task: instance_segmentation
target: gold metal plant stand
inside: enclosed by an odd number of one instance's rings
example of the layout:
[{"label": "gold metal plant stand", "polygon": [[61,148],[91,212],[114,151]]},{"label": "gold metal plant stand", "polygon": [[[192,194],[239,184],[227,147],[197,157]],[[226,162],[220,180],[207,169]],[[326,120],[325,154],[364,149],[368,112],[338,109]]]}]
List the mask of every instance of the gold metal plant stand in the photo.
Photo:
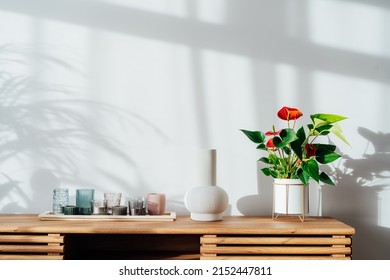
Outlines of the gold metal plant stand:
[{"label": "gold metal plant stand", "polygon": [[[301,210],[301,214],[290,214],[288,213],[289,205],[289,190],[290,184],[285,184],[286,190],[286,213],[282,215],[289,216],[298,216],[302,223],[305,219],[305,204],[306,200],[305,193],[305,187],[303,184],[301,188],[302,190],[302,197]],[[283,213],[275,213],[275,188],[273,188],[273,204],[272,219],[275,220]]]}]

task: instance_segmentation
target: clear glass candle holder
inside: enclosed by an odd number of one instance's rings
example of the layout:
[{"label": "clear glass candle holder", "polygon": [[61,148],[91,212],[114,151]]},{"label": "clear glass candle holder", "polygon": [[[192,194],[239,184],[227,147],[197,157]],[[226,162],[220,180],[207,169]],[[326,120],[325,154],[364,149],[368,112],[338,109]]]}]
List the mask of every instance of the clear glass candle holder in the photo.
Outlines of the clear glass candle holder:
[{"label": "clear glass candle holder", "polygon": [[91,202],[92,210],[92,214],[95,215],[106,215],[107,213],[107,200],[92,200]]},{"label": "clear glass candle holder", "polygon": [[69,198],[69,189],[67,188],[55,188],[53,191],[53,214],[57,215],[60,214],[64,214],[64,208],[67,204],[68,206]]},{"label": "clear glass candle holder", "polygon": [[146,215],[146,201],[145,197],[133,197],[135,198],[130,198],[128,202],[129,215]]},{"label": "clear glass candle holder", "polygon": [[120,206],[122,194],[120,193],[104,193],[104,200],[108,201],[107,202],[107,213],[108,215],[112,215],[113,214],[112,209],[115,206]]}]

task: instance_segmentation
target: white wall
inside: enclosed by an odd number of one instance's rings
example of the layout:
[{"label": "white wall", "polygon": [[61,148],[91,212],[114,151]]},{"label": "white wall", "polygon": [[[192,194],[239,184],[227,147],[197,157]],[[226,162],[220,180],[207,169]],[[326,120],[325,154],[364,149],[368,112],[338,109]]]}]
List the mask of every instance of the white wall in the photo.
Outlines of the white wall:
[{"label": "white wall", "polygon": [[136,0],[1,0],[0,5],[0,75],[11,84],[0,83],[0,212],[39,213],[50,209],[52,188],[56,186],[69,187],[72,191],[79,187],[93,187],[99,196],[104,191],[121,191],[125,196],[144,195],[150,191],[167,192],[169,209],[186,214],[182,199],[186,190],[193,185],[208,184],[211,165],[208,149],[218,149],[217,183],[229,193],[230,205],[227,214],[270,215],[272,195],[271,191],[272,179],[259,175],[256,160],[261,156],[238,129],[269,130],[272,124],[280,125],[275,112],[284,105],[298,107],[305,113],[301,125],[305,124],[310,114],[321,112],[345,115],[350,119],[341,124],[352,147],[339,143],[345,158],[337,162],[338,187],[321,187],[311,184],[312,214],[331,215],[357,228],[354,242],[354,257],[358,259],[390,259],[390,118],[388,112],[390,97],[390,2],[385,0],[299,0],[295,1],[161,0],[148,1]]}]

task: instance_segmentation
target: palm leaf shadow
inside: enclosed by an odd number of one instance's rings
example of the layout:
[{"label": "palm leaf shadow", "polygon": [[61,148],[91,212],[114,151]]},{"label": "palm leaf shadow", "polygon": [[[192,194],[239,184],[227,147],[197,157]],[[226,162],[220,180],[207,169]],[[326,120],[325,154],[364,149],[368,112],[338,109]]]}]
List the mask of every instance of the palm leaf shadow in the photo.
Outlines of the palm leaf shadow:
[{"label": "palm leaf shadow", "polygon": [[[44,83],[38,81],[33,77],[17,71],[6,70],[9,65],[11,69],[28,67],[28,48],[11,45],[2,45],[0,49],[0,164],[5,167],[8,162],[18,163],[21,167],[26,159],[37,160],[45,164],[50,171],[58,177],[70,182],[78,181],[78,160],[83,157],[87,157],[92,145],[96,149],[107,153],[130,166],[134,165],[132,157],[124,152],[119,140],[105,132],[110,123],[120,124],[124,130],[129,129],[135,130],[147,127],[163,138],[161,131],[152,124],[138,115],[112,105],[92,100],[77,98],[83,90],[65,85]],[[21,183],[4,174],[6,178],[5,183],[0,184],[0,202],[14,192],[28,204],[32,201],[20,185]],[[35,59],[41,59],[43,64],[50,64],[80,74],[78,70],[69,63],[53,56],[45,55],[39,55],[35,54]],[[96,115],[105,122],[96,124]],[[15,202],[8,202],[7,207],[11,209]],[[115,182],[120,178],[106,178]]]}]

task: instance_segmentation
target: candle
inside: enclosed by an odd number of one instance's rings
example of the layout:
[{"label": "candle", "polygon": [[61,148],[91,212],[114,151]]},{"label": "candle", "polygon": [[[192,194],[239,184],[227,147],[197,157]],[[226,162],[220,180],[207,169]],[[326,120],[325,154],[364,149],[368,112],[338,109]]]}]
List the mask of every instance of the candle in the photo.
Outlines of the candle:
[{"label": "candle", "polygon": [[163,215],[165,211],[166,198],[165,194],[157,193],[149,193],[147,196],[147,209],[149,214],[152,215]]}]

